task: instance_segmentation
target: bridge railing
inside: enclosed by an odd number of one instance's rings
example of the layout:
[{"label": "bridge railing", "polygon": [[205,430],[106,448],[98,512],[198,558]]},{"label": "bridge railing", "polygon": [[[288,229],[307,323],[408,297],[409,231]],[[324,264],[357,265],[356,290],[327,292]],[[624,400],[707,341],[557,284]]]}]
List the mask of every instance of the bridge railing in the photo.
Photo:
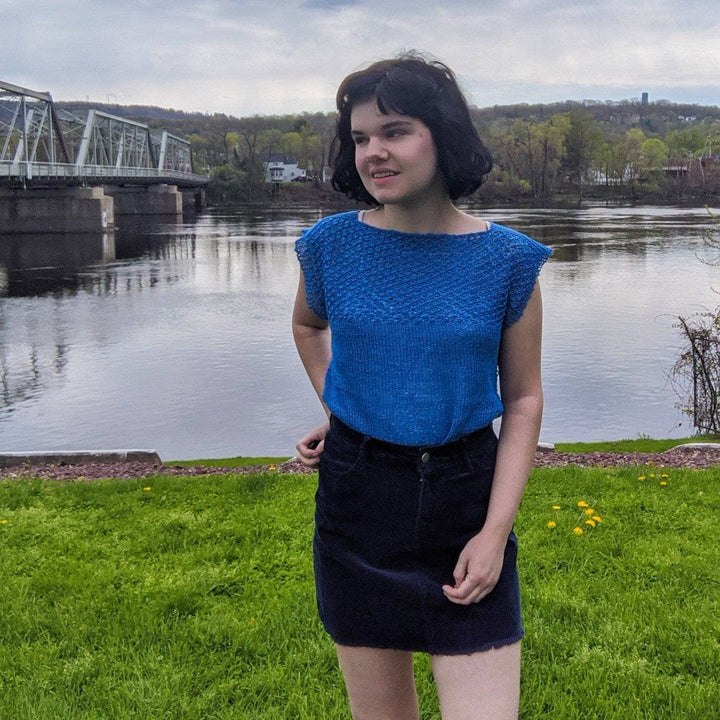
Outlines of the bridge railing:
[{"label": "bridge railing", "polygon": [[141,167],[122,167],[118,168],[100,165],[84,165],[80,168],[74,163],[34,163],[23,162],[17,163],[0,161],[0,177],[13,178],[21,180],[44,179],[52,180],[72,179],[80,182],[96,180],[110,180],[115,179],[119,182],[133,179],[191,181],[202,184],[208,181],[206,177],[182,171]]}]

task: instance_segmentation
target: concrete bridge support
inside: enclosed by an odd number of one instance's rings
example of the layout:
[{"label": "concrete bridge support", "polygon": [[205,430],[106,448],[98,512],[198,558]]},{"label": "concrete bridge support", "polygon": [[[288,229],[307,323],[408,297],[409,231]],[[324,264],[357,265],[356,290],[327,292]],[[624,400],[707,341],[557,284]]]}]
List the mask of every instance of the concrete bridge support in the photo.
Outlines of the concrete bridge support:
[{"label": "concrete bridge support", "polygon": [[98,232],[114,228],[114,207],[112,198],[105,194],[102,187],[65,187],[61,188],[24,189],[14,188],[0,189],[0,233],[39,233]]},{"label": "concrete bridge support", "polygon": [[176,186],[161,184],[142,187],[133,187],[105,186],[105,193],[114,198],[115,216],[166,216],[182,215],[183,209],[183,195]]},{"label": "concrete bridge support", "polygon": [[191,214],[202,210],[205,205],[205,188],[179,189],[174,185],[160,184],[145,186],[119,186],[23,188],[0,188],[0,234],[41,233],[71,233],[102,232],[116,227],[118,217],[154,218],[156,222],[182,222],[183,211]]},{"label": "concrete bridge support", "polygon": [[183,205],[183,212],[190,215],[203,211],[207,205],[205,188],[182,189]]}]

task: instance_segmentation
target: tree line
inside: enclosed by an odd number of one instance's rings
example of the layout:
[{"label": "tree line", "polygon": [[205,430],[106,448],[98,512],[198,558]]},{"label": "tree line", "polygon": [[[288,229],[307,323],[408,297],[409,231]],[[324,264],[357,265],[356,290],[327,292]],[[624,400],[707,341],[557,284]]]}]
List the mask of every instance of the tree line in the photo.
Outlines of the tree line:
[{"label": "tree line", "polygon": [[[545,205],[564,198],[580,200],[587,197],[656,202],[706,201],[720,192],[720,108],[715,106],[681,105],[662,101],[651,103],[635,101],[605,102],[592,101],[551,104],[499,106],[472,110],[473,119],[483,139],[492,151],[496,163],[477,198],[494,201],[530,201]],[[100,108],[112,113],[134,118],[187,138],[192,143],[195,171],[211,174],[210,202],[219,203],[262,201],[273,197],[273,189],[265,181],[264,159],[277,152],[296,159],[312,180],[315,190],[321,192],[323,170],[328,164],[335,123],[334,113],[322,113],[238,118],[223,114],[202,114],[135,106],[112,106]],[[284,193],[307,195],[307,188],[286,188]],[[76,112],[80,103],[69,104]]]},{"label": "tree line", "polygon": [[521,118],[497,118],[484,128],[488,143],[495,153],[496,167],[490,177],[490,187],[497,193],[548,201],[562,195],[570,195],[580,199],[589,195],[634,201],[644,199],[669,202],[693,198],[702,199],[718,193],[720,185],[713,148],[720,145],[720,119],[715,112],[701,117],[675,114],[675,122],[667,122],[665,133],[654,130],[658,118],[649,113],[642,115],[638,112],[599,120],[593,112],[594,107],[585,105],[553,114],[543,119],[536,116]]}]

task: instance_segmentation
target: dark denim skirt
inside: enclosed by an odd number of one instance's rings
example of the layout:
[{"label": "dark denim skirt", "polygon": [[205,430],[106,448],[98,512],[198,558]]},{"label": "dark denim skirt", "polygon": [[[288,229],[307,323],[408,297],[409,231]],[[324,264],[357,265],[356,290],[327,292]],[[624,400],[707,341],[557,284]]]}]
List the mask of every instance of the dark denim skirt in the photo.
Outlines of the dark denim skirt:
[{"label": "dark denim skirt", "polygon": [[316,591],[320,619],[334,641],[342,645],[385,648],[441,654],[467,654],[516,642],[523,636],[517,568],[517,538],[512,532],[508,539],[501,576],[495,588],[478,603],[467,606],[451,603],[442,592],[442,584],[454,584],[453,571],[462,547],[483,527],[487,512],[498,442],[491,425],[443,446],[413,447],[386,443],[360,433],[333,417],[321,457],[315,514],[314,557]]}]

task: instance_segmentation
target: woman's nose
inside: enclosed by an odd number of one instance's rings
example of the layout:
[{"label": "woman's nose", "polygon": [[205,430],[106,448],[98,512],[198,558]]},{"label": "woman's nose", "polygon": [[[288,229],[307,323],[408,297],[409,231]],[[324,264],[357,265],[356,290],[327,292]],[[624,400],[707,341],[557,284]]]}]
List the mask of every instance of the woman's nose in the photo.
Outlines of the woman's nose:
[{"label": "woman's nose", "polygon": [[367,145],[366,156],[369,159],[373,159],[378,158],[382,159],[387,157],[387,149],[382,139],[383,138],[370,138]]}]

